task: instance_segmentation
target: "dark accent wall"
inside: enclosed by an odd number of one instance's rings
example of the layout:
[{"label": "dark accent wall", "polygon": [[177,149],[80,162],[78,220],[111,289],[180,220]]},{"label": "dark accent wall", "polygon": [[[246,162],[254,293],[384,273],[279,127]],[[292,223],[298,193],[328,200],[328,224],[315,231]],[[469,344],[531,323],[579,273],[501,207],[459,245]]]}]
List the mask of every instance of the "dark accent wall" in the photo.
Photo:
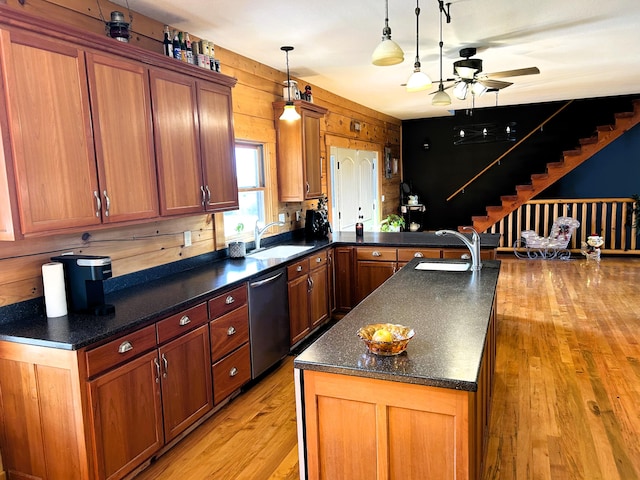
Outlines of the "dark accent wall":
[{"label": "dark accent wall", "polygon": [[[403,121],[403,177],[427,208],[424,218],[424,229],[455,228],[461,225],[471,225],[473,215],[485,215],[487,205],[500,205],[500,196],[515,194],[515,185],[529,184],[531,173],[544,173],[547,163],[561,160],[563,151],[577,148],[581,139],[594,135],[597,126],[614,124],[614,113],[633,111],[631,100],[637,96],[629,96],[576,100],[541,129],[536,128],[567,102],[558,102],[530,105],[482,108],[472,111],[457,111],[453,116]],[[568,198],[627,197],[640,191],[640,127],[637,126],[543,192],[538,198]],[[461,145],[454,145],[454,132],[456,127],[488,123],[505,124],[516,121],[516,140],[520,140],[535,128],[535,133],[494,167],[450,201],[446,199],[516,143],[507,141]]]}]

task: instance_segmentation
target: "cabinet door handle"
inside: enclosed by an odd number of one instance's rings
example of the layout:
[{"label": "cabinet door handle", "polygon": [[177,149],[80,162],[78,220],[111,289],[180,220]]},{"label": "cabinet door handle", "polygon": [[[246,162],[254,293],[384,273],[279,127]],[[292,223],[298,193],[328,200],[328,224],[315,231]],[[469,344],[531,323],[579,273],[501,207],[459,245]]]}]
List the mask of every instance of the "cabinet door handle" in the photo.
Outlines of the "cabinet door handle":
[{"label": "cabinet door handle", "polygon": [[168,372],[168,361],[164,353],[161,356],[163,361],[164,369],[163,378],[167,378]]},{"label": "cabinet door handle", "polygon": [[311,292],[313,288],[313,281],[310,276],[309,278],[308,276],[307,280],[308,286],[308,292]]},{"label": "cabinet door handle", "polygon": [[99,193],[97,192],[99,191],[94,191],[93,193],[96,200],[97,207],[96,212],[96,217],[100,217],[101,205],[102,205]]},{"label": "cabinet door handle", "polygon": [[105,200],[105,207],[106,205],[105,216],[107,216],[108,218],[110,211],[110,199],[108,195],[106,190],[104,190],[103,193]]},{"label": "cabinet door handle", "polygon": [[310,191],[310,186],[308,182],[306,182],[306,193],[309,193]]},{"label": "cabinet door handle", "polygon": [[206,201],[206,195],[205,191],[204,186],[200,186],[201,192],[201,204],[204,208],[205,207]]},{"label": "cabinet door handle", "polygon": [[118,353],[123,354],[133,349],[133,348],[132,344],[128,341],[125,341],[121,343],[118,348]]},{"label": "cabinet door handle", "polygon": [[372,256],[376,257],[380,257],[383,255],[378,251],[373,251],[372,254]]},{"label": "cabinet door handle", "polygon": [[236,367],[232,367],[229,372],[229,376],[232,377],[236,376],[239,372],[237,368]]},{"label": "cabinet door handle", "polygon": [[225,304],[230,305],[234,303],[235,302],[235,298],[233,296],[229,295],[230,296],[227,296],[225,300]]},{"label": "cabinet door handle", "polygon": [[302,270],[302,266],[300,265],[299,265],[296,267],[296,271],[299,272],[303,271]]},{"label": "cabinet door handle", "polygon": [[206,201],[205,205],[207,205],[211,203],[211,193],[209,188],[208,185],[205,185],[206,197]]},{"label": "cabinet door handle", "polygon": [[160,381],[160,365],[157,359],[158,358],[154,358],[154,363],[156,367],[156,380],[155,378],[156,383],[159,383]]},{"label": "cabinet door handle", "polygon": [[415,252],[413,257],[420,258],[424,257],[423,253],[421,252]]},{"label": "cabinet door handle", "polygon": [[227,335],[230,336],[234,335],[236,333],[236,329],[232,326],[230,326],[227,331]]},{"label": "cabinet door handle", "polygon": [[179,325],[182,326],[188,325],[191,321],[189,317],[185,315],[181,317],[181,318],[179,321]]}]

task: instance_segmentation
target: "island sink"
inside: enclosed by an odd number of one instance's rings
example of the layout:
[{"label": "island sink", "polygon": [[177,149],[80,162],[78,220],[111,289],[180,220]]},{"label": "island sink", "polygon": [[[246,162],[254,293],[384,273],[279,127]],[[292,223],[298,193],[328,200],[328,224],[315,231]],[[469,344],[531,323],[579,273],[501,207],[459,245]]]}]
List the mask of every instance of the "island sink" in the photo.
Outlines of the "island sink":
[{"label": "island sink", "polygon": [[260,260],[273,259],[285,259],[313,248],[312,246],[286,245],[277,246],[252,252],[249,256]]},{"label": "island sink", "polygon": [[422,261],[416,265],[415,269],[418,270],[437,271],[460,272],[465,272],[471,270],[471,264],[467,262],[438,262]]}]

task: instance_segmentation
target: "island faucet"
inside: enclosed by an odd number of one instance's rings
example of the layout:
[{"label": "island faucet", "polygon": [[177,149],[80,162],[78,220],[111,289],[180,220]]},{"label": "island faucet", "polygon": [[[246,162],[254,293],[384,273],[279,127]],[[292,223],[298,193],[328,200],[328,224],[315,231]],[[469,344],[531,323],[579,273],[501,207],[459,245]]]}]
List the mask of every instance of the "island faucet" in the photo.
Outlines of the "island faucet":
[{"label": "island faucet", "polygon": [[286,224],[283,222],[273,222],[266,224],[261,230],[259,226],[259,221],[256,221],[254,232],[255,249],[258,250],[261,248],[261,238],[265,231],[269,228],[273,226],[283,226]]},{"label": "island faucet", "polygon": [[457,231],[451,230],[439,230],[434,233],[438,236],[443,236],[447,234],[451,234],[461,239],[471,253],[472,264],[471,271],[477,271],[482,268],[482,264],[480,261],[480,238],[478,233],[473,227],[462,227],[463,230],[467,230],[472,232],[472,239],[471,241],[465,236]]}]

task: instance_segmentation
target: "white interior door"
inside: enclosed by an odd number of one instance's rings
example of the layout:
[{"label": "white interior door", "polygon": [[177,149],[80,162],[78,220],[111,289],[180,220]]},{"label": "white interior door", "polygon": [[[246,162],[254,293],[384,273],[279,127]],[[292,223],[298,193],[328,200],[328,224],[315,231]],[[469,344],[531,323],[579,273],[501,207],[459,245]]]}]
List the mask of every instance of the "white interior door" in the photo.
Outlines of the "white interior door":
[{"label": "white interior door", "polygon": [[371,231],[376,222],[377,198],[377,152],[356,150],[331,147],[332,179],[333,190],[332,201],[332,216],[334,224],[334,230],[345,231],[354,231],[358,216],[359,208],[363,216],[365,229]]}]

